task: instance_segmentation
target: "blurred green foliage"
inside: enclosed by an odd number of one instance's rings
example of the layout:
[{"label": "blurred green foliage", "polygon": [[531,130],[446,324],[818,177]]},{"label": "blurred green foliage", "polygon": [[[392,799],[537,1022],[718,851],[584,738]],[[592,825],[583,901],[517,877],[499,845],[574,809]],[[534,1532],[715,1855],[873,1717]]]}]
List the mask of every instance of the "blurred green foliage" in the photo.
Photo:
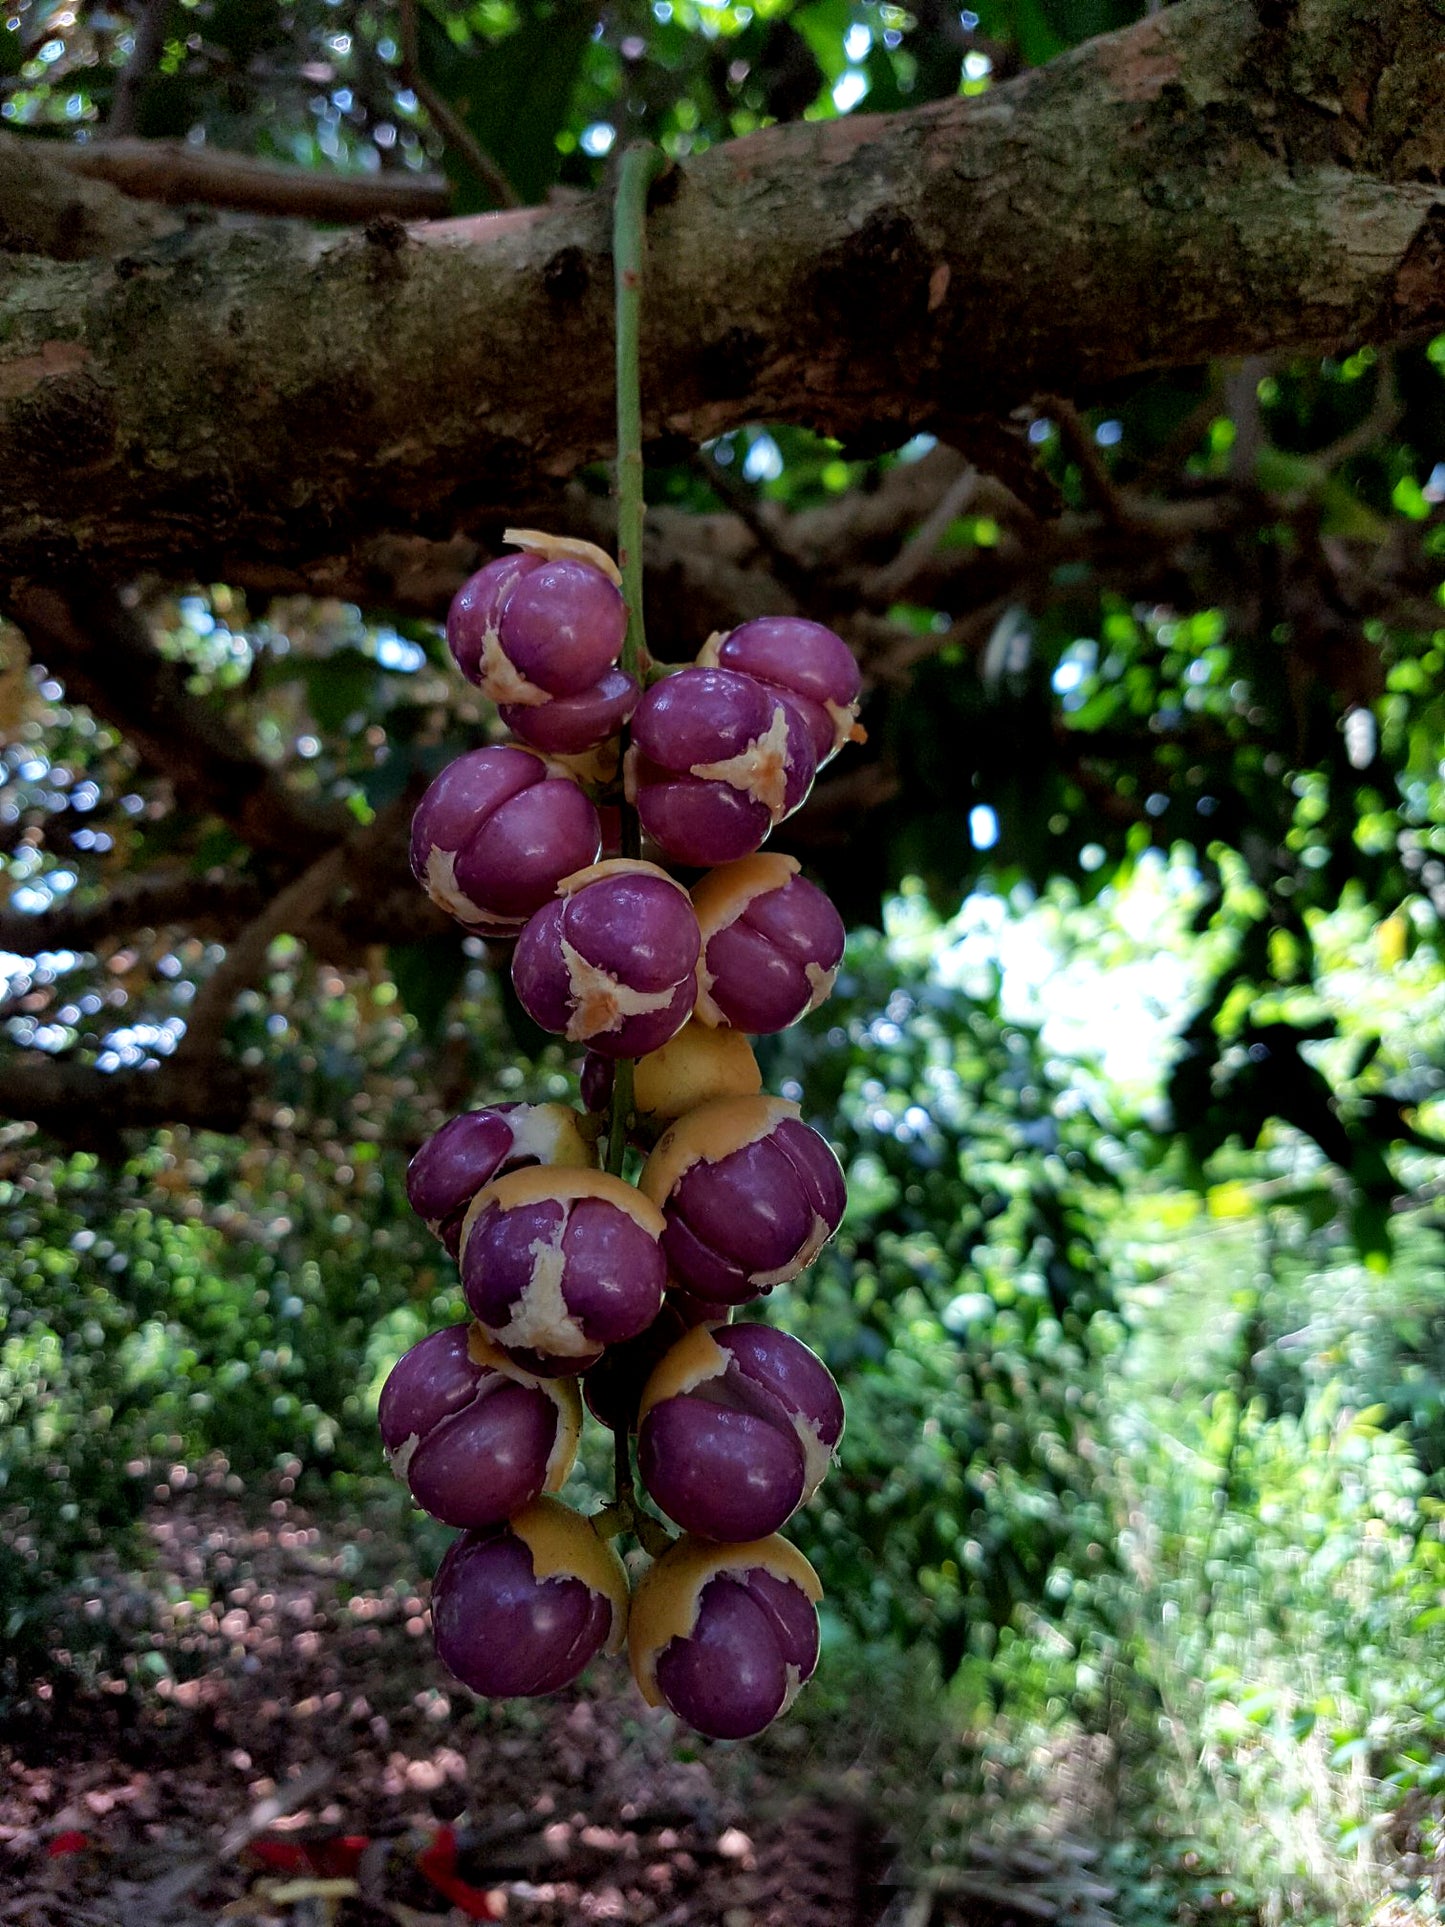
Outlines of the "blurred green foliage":
[{"label": "blurred green foliage", "polygon": [[[1097,1067],[1063,1058],[976,958],[966,965],[916,894],[894,908],[889,939],[860,932],[830,1005],[767,1047],[767,1076],[830,1132],[849,1170],[850,1206],[841,1234],[805,1284],[776,1292],[765,1313],[816,1346],[841,1381],[849,1415],[843,1462],[790,1531],[824,1576],[826,1637],[844,1672],[909,1665],[952,1686],[941,1700],[979,1771],[929,1788],[917,1806],[918,1845],[943,1850],[1005,1775],[1017,1813],[1061,1799],[1062,1761],[1086,1758],[1090,1821],[1118,1838],[1111,1875],[1125,1884],[1120,1919],[1360,1919],[1389,1884],[1422,1894],[1445,1807],[1445,1701],[1437,1670],[1445,1551],[1445,1284],[1426,1153],[1390,1266],[1363,1262],[1349,1237],[1347,1195],[1304,1132],[1276,1127],[1264,1151],[1216,1154],[1203,1192],[1178,1188],[1159,1143],[1109,1100]],[[277,1485],[398,1515],[373,1431],[375,1399],[390,1363],[425,1331],[462,1315],[453,1267],[405,1209],[394,1143],[291,1143],[285,1156],[177,1132],[118,1168],[79,1154],[7,1180],[0,1206],[9,1257],[0,1284],[0,1583],[9,1696],[53,1666],[57,1623],[79,1675],[114,1659],[115,1631],[78,1610],[95,1567],[144,1556],[138,1524],[169,1469],[225,1460],[229,1487],[263,1503]],[[568,1089],[557,1059],[534,1069],[515,1051],[489,1068],[501,1091]],[[389,1064],[416,1137],[436,1116],[394,1040]],[[605,1443],[587,1459],[572,1495],[590,1504],[605,1480]],[[1417,1045],[1434,1038],[1439,996],[1411,1003]],[[434,1560],[445,1535],[415,1519],[418,1566]],[[1379,976],[1335,933],[1334,969]],[[355,1029],[356,1012],[332,1009],[333,1030]]]},{"label": "blurred green foliage", "polygon": [[1097,1246],[1098,1206],[1116,1191],[1121,1164],[1110,1165],[1108,1128],[1068,1087],[1065,1065],[1047,1060],[1035,1031],[1004,1019],[997,996],[941,985],[923,957],[903,964],[878,937],[859,937],[829,1004],[764,1053],[767,1086],[794,1097],[834,1138],[849,1178],[849,1208],[839,1237],[802,1289],[779,1294],[774,1313],[817,1349],[844,1386],[850,1426],[845,1469],[798,1524],[836,1611],[866,1635],[932,1641],[949,1676],[968,1652],[988,1657],[1021,1598],[1047,1602],[1051,1571],[1068,1548],[1082,1558],[1102,1531],[1084,1442],[1096,1418],[1088,1366],[1110,1332],[1111,1286]]}]

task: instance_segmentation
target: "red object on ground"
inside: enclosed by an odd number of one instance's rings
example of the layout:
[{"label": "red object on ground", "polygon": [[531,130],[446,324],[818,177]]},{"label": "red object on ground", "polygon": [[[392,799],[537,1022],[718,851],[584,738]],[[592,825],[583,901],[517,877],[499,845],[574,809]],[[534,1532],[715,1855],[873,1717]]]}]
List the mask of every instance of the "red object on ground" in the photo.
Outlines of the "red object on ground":
[{"label": "red object on ground", "polygon": [[85,1851],[94,1844],[85,1832],[78,1830],[65,1830],[55,1835],[47,1845],[47,1855],[51,1858],[58,1858],[65,1855]]},{"label": "red object on ground", "polygon": [[428,1881],[471,1920],[490,1921],[504,1919],[506,1912],[506,1897],[473,1886],[456,1875],[457,1845],[455,1830],[448,1825],[439,1828],[427,1848],[417,1856],[416,1865]]},{"label": "red object on ground", "polygon": [[319,1839],[288,1838],[279,1836],[261,1837],[251,1843],[248,1852],[273,1873],[306,1874],[332,1879],[354,1877],[364,1854],[372,1843],[368,1836],[350,1835]]},{"label": "red object on ground", "polygon": [[[350,1835],[319,1839],[271,1834],[250,1842],[247,1852],[273,1874],[336,1879],[355,1878],[366,1851],[374,1844],[368,1836]],[[505,1896],[473,1886],[457,1873],[458,1845],[455,1828],[442,1825],[416,1857],[415,1865],[426,1880],[472,1921],[499,1921],[507,1915]],[[68,1840],[89,1846],[87,1835],[57,1835],[57,1841]],[[51,1852],[77,1850],[52,1844]]]}]

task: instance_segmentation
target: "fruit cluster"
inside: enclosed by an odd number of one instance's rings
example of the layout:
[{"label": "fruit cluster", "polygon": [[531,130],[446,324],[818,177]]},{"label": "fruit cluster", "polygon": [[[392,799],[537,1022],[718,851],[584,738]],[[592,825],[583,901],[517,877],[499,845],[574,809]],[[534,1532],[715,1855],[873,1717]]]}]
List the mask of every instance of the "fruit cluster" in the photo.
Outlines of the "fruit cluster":
[{"label": "fruit cluster", "polygon": [[[833,1151],[788,1102],[765,1096],[748,1036],[782,1030],[827,997],[844,950],[840,917],[791,856],[758,853],[773,827],[805,800],[816,770],[855,735],[860,676],[845,643],[821,625],[794,618],[757,619],[705,644],[695,665],[642,681],[618,667],[628,616],[612,559],[586,544],[509,530],[517,550],[474,574],[453,601],[446,635],[457,666],[492,699],[518,742],[465,753],[432,783],[413,819],[411,865],[427,892],[471,933],[515,941],[511,970],[519,999],[538,1024],[584,1049],[581,1111],[561,1104],[500,1104],[451,1119],[419,1150],[408,1172],[409,1201],[456,1260],[473,1323],[433,1333],[400,1359],[382,1391],[379,1419],[389,1458],[421,1507],[461,1532],[435,1576],[432,1611],[438,1656],[464,1685],[489,1696],[552,1692],[629,1634],[633,1673],[643,1694],[711,1737],[748,1738],[783,1710],[817,1663],[819,1582],[805,1559],[775,1534],[823,1480],[843,1430],[843,1405],[827,1368],[795,1338],[732,1313],[805,1270],[838,1226],[846,1200]],[[617,1437],[618,1504],[592,1521],[552,1499],[576,1457],[584,1399]],[[621,1524],[657,1555],[634,1591],[605,1530]],[[642,1487],[681,1538],[632,1500],[632,1434]],[[644,1158],[635,1185],[621,1175],[628,1152]],[[664,864],[706,872],[688,889]]]}]

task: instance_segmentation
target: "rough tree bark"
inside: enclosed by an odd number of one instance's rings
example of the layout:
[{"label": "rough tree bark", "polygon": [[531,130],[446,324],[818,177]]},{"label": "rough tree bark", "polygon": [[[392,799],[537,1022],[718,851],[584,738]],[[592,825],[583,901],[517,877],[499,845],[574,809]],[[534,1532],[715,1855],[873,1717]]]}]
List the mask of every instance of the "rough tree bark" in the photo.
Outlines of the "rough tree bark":
[{"label": "rough tree bark", "polygon": [[[659,453],[755,418],[794,420],[874,448],[926,427],[967,443],[967,422],[1043,392],[1079,394],[1145,370],[1221,356],[1398,336],[1445,320],[1445,51],[1429,0],[1388,0],[1366,11],[1336,0],[1258,12],[1243,0],[1188,0],[970,101],[950,101],[902,115],[779,127],[697,157],[663,182],[653,218],[647,428]],[[288,562],[341,553],[381,531],[407,527],[441,535],[507,511],[608,450],[612,430],[607,207],[599,200],[339,239],[276,224],[205,228],[94,263],[13,258],[0,265],[0,573],[54,576],[81,553],[120,573],[156,563],[225,575],[256,559]]]}]

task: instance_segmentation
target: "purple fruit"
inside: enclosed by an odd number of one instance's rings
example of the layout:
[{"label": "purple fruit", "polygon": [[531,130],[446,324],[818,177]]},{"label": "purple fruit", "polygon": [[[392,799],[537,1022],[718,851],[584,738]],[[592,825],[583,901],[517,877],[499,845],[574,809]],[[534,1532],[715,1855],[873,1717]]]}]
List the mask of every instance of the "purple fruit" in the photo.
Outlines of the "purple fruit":
[{"label": "purple fruit", "polygon": [[377,1416],[389,1462],[421,1508],[448,1525],[479,1529],[500,1523],[565,1481],[576,1453],[581,1424],[580,1400],[572,1380],[543,1381],[518,1369],[476,1326],[456,1325],[424,1338],[398,1361],[383,1387]]},{"label": "purple fruit", "polygon": [[562,880],[558,897],[537,912],[523,930],[513,958],[512,978],[522,1005],[539,1025],[611,1057],[639,1057],[660,1047],[684,1026],[696,996],[696,967],[701,940],[690,900],[681,886],[654,865],[626,859],[608,859]]},{"label": "purple fruit", "polygon": [[477,685],[483,681],[483,657],[490,645],[493,649],[502,604],[521,578],[542,564],[542,556],[522,553],[500,557],[472,575],[455,595],[450,606],[446,624],[447,644],[457,666],[467,680]]},{"label": "purple fruit", "polygon": [[620,1650],[627,1618],[628,1584],[621,1562],[581,1515],[551,1499],[541,1497],[507,1523],[485,1532],[467,1531],[452,1544],[435,1577],[432,1592],[433,1629],[438,1657],[460,1682],[478,1694],[497,1697],[530,1696],[557,1691],[574,1681],[597,1652]]},{"label": "purple fruit", "polygon": [[506,1354],[531,1371],[548,1377],[582,1372],[597,1361],[605,1347],[638,1336],[653,1322],[662,1306],[666,1280],[661,1214],[633,1187],[606,1173],[539,1168],[515,1172],[490,1184],[472,1202],[461,1230],[461,1281],[469,1307]]},{"label": "purple fruit", "polygon": [[843,922],[825,893],[800,875],[797,859],[781,855],[759,854],[709,872],[691,891],[702,937],[697,1016],[707,1026],[730,1026],[755,1035],[781,1031],[823,1002],[831,991],[844,948]]},{"label": "purple fruit", "polygon": [[687,1535],[646,1572],[634,1595],[628,1633],[633,1676],[649,1705],[665,1704],[681,1719],[709,1738],[740,1739],[756,1736],[785,1708],[815,1669],[819,1645],[816,1606],[823,1590],[812,1567],[793,1547],[776,1536],[725,1548]]},{"label": "purple fruit", "polygon": [[615,563],[592,544],[520,530],[507,530],[504,538],[527,551],[520,557],[499,559],[472,577],[454,599],[447,621],[448,644],[459,669],[498,705],[538,706],[557,698],[576,698],[593,689],[616,663],[625,634],[627,618]]},{"label": "purple fruit", "polygon": [[408,1168],[406,1182],[409,1203],[455,1259],[458,1255],[461,1227],[467,1208],[479,1190],[507,1172],[536,1164],[569,1168],[589,1168],[596,1163],[593,1147],[579,1130],[579,1114],[565,1105],[506,1103],[459,1115],[446,1123],[417,1151]]},{"label": "purple fruit", "polygon": [[692,1330],[673,1347],[648,1380],[639,1410],[639,1466],[644,1487],[665,1514],[690,1533],[712,1540],[746,1541],[772,1534],[818,1487],[841,1437],[844,1414],[837,1387],[821,1361],[797,1339],[763,1325],[746,1324]]},{"label": "purple fruit", "polygon": [[840,1223],[847,1198],[843,1173],[827,1142],[799,1119],[798,1106],[778,1098],[727,1098],[704,1104],[672,1125],[653,1151],[639,1179],[640,1190],[665,1214],[663,1246],[673,1278],[696,1297],[715,1303],[741,1304],[792,1278],[812,1262]]},{"label": "purple fruit", "polygon": [[591,687],[571,697],[557,697],[541,705],[503,704],[499,711],[502,722],[523,742],[540,751],[557,755],[576,755],[615,737],[632,715],[641,694],[638,683],[619,669],[611,669]]},{"label": "purple fruit", "polygon": [[488,934],[519,932],[529,917],[551,898],[561,878],[595,861],[602,843],[598,813],[577,784],[532,752],[508,746],[492,746],[466,753],[444,769],[427,790],[413,818],[410,851],[411,869],[431,899],[469,929],[488,925]]},{"label": "purple fruit", "polygon": [[772,688],[791,695],[808,720],[819,770],[850,740],[865,741],[865,734],[857,723],[861,678],[857,663],[847,645],[835,633],[814,621],[793,617],[764,617],[747,622],[728,634],[712,636],[696,658],[699,666],[728,668],[745,673]]},{"label": "purple fruit", "polygon": [[635,713],[625,771],[628,797],[637,807],[644,832],[672,861],[701,867],[735,860],[757,850],[775,825],[801,805],[811,786],[817,761],[807,721],[791,697],[730,670],[693,667],[663,678],[645,693]]}]

